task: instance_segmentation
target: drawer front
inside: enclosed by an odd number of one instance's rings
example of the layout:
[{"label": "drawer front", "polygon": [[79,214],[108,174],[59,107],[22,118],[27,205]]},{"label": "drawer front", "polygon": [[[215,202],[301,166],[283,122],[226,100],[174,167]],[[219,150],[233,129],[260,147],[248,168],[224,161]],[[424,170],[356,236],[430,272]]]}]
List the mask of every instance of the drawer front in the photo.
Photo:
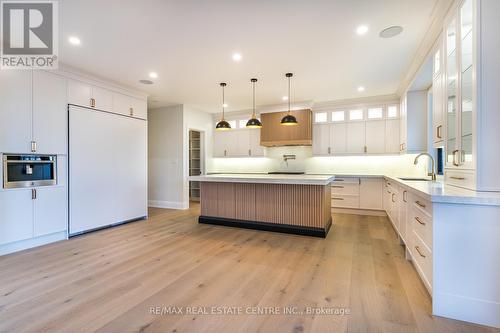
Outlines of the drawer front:
[{"label": "drawer front", "polygon": [[331,207],[336,208],[359,208],[359,196],[339,195],[332,195],[331,206]]},{"label": "drawer front", "polygon": [[421,212],[421,210],[415,208],[411,209],[411,213],[409,221],[412,230],[414,231],[430,250],[432,250],[432,218]]},{"label": "drawer front", "polygon": [[445,182],[446,184],[460,187],[475,190],[475,175],[474,171],[452,170],[445,170]]},{"label": "drawer front", "polygon": [[335,194],[354,195],[359,195],[359,184],[357,183],[347,183],[337,182],[339,183],[334,183],[331,185],[331,189],[332,195],[333,197]]},{"label": "drawer front", "polygon": [[344,183],[358,184],[359,186],[360,178],[358,177],[335,177],[334,182],[333,180],[332,185],[339,184],[337,183],[341,183],[346,184]]},{"label": "drawer front", "polygon": [[432,202],[428,200],[416,195],[412,195],[411,198],[412,205],[412,209],[416,209],[421,211],[425,214],[427,214],[427,216],[432,218]]},{"label": "drawer front", "polygon": [[433,274],[432,269],[432,253],[430,249],[423,243],[416,233],[413,233],[412,237],[413,237],[412,247],[411,251],[414,262],[418,269],[420,274],[423,279],[425,284],[432,290],[432,278]]}]

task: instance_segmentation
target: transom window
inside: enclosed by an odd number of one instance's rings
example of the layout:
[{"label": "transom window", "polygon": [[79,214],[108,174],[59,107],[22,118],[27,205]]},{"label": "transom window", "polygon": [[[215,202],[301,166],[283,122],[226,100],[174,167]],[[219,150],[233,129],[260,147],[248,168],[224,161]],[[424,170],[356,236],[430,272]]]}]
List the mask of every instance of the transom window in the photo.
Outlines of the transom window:
[{"label": "transom window", "polygon": [[363,118],[363,111],[364,110],[360,109],[349,110],[349,119],[352,120],[362,120]]},{"label": "transom window", "polygon": [[368,111],[368,118],[371,119],[382,119],[383,117],[383,109],[379,107],[380,108],[369,108]]},{"label": "transom window", "polygon": [[346,120],[345,119],[345,111],[333,111],[331,114],[332,118],[332,122],[337,122]]},{"label": "transom window", "polygon": [[396,118],[398,115],[398,107],[395,105],[390,105],[392,106],[388,106],[387,114],[387,118]]},{"label": "transom window", "polygon": [[314,122],[318,123],[322,123],[327,122],[327,112],[318,112],[314,114]]}]

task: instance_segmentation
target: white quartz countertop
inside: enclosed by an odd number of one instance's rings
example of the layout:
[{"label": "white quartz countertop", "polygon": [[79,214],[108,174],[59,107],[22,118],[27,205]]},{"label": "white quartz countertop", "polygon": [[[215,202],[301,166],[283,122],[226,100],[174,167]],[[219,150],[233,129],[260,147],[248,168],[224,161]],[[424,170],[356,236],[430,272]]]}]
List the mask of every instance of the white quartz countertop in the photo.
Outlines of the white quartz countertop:
[{"label": "white quartz countertop", "polygon": [[[414,180],[410,181],[399,179],[402,178],[421,178],[419,177],[409,177],[402,175],[387,175],[365,174],[346,174],[336,173],[335,176],[341,178],[355,177],[364,178],[386,178],[432,202],[439,203],[462,204],[500,206],[500,193],[496,192],[479,192],[461,188],[445,184],[443,180],[431,181],[418,181]],[[424,178],[431,178],[429,177],[421,177]]]},{"label": "white quartz countertop", "polygon": [[328,185],[335,179],[335,175],[312,175],[304,174],[300,175],[286,174],[211,174],[209,175],[191,176],[187,179],[191,181],[210,182],[222,182],[245,183],[256,183],[279,184],[313,185]]}]

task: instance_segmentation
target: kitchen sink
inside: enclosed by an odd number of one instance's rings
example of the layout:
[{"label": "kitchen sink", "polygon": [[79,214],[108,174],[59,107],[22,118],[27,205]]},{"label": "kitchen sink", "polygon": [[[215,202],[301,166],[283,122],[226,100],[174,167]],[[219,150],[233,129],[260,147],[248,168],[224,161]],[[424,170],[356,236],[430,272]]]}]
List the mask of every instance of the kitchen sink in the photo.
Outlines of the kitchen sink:
[{"label": "kitchen sink", "polygon": [[421,178],[398,178],[405,181],[431,181],[431,179]]}]

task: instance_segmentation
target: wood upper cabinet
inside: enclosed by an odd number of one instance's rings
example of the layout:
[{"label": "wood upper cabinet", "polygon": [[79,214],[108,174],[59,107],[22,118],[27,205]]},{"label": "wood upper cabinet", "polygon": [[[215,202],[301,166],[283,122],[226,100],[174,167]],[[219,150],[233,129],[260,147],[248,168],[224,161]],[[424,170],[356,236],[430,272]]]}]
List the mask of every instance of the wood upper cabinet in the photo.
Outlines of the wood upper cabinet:
[{"label": "wood upper cabinet", "polygon": [[288,112],[265,113],[260,115],[263,126],[261,130],[261,145],[269,147],[272,146],[300,145],[305,146],[312,146],[312,112],[308,109],[291,111],[291,114],[295,116],[298,122],[298,126],[285,126],[281,125],[281,120]]}]

